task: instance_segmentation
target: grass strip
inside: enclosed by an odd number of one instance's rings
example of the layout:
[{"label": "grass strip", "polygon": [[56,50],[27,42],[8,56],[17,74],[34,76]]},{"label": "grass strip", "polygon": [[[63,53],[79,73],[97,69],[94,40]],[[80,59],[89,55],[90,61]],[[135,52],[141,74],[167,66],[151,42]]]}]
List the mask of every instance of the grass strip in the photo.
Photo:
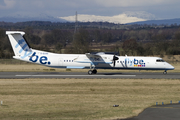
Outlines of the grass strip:
[{"label": "grass strip", "polygon": [[[162,79],[0,79],[0,101],[3,101],[3,105],[0,106],[0,120],[12,120],[16,119],[21,120],[27,119],[40,120],[44,119],[48,120],[71,119],[83,120],[106,119],[113,119],[124,118],[138,115],[144,109],[159,102],[160,103],[164,102],[164,104],[169,103],[172,99],[172,101],[177,103],[180,99],[179,100],[180,86],[180,80]],[[113,107],[113,105],[119,105],[119,107]]]}]

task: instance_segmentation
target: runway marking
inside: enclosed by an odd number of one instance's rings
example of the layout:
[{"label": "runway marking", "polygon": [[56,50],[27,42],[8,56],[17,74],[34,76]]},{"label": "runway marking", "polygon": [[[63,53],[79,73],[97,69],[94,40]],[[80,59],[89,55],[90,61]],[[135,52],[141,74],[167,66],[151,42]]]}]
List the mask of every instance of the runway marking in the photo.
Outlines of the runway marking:
[{"label": "runway marking", "polygon": [[17,77],[82,77],[80,76],[85,77],[96,77],[94,76],[98,77],[102,77],[106,76],[106,77],[110,76],[114,76],[125,77],[136,77],[136,75],[14,75]]}]

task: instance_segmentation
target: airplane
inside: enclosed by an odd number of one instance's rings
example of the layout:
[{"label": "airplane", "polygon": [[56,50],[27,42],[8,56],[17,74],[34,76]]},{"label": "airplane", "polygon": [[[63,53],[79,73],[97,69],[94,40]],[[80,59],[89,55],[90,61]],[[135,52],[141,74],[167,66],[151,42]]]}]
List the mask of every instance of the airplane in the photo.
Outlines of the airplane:
[{"label": "airplane", "polygon": [[46,66],[55,68],[78,69],[89,69],[88,74],[90,75],[95,74],[97,73],[97,69],[121,69],[142,70],[164,70],[163,74],[167,74],[167,70],[174,70],[174,67],[168,63],[163,60],[162,58],[158,57],[144,57],[138,56],[140,57],[134,56],[118,56],[114,54],[110,54],[103,52],[94,53],[76,54],[60,54],[33,49],[29,46],[24,37],[25,32],[19,31],[6,31],[15,55],[13,58],[16,59],[24,61],[38,64]]}]

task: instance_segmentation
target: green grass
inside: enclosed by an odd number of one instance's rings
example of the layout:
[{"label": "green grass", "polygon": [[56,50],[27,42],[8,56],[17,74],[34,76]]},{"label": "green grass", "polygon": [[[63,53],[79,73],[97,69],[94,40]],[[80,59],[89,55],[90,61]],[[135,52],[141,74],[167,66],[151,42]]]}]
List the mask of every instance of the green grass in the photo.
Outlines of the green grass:
[{"label": "green grass", "polygon": [[[172,101],[177,103],[180,99],[179,100],[180,86],[180,80],[152,79],[0,79],[0,98],[3,102],[3,104],[0,108],[0,120],[22,120],[27,119],[40,120],[44,119],[49,120],[56,120],[71,119],[76,120],[113,119],[124,118],[138,115],[145,108],[155,104],[156,102],[163,103],[161,102],[168,103],[172,100]],[[116,103],[120,107],[113,107]]]}]

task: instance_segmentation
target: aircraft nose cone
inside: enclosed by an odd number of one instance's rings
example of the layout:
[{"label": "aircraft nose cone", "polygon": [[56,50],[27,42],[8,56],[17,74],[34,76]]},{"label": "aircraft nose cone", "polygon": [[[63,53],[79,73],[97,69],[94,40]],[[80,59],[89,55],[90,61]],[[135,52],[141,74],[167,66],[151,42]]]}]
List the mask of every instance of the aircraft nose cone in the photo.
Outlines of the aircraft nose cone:
[{"label": "aircraft nose cone", "polygon": [[175,69],[174,66],[170,65],[172,64],[166,63],[165,66],[166,69],[169,70],[174,70]]},{"label": "aircraft nose cone", "polygon": [[171,70],[174,70],[175,69],[174,66],[173,66],[169,64],[169,67],[167,67]]}]

